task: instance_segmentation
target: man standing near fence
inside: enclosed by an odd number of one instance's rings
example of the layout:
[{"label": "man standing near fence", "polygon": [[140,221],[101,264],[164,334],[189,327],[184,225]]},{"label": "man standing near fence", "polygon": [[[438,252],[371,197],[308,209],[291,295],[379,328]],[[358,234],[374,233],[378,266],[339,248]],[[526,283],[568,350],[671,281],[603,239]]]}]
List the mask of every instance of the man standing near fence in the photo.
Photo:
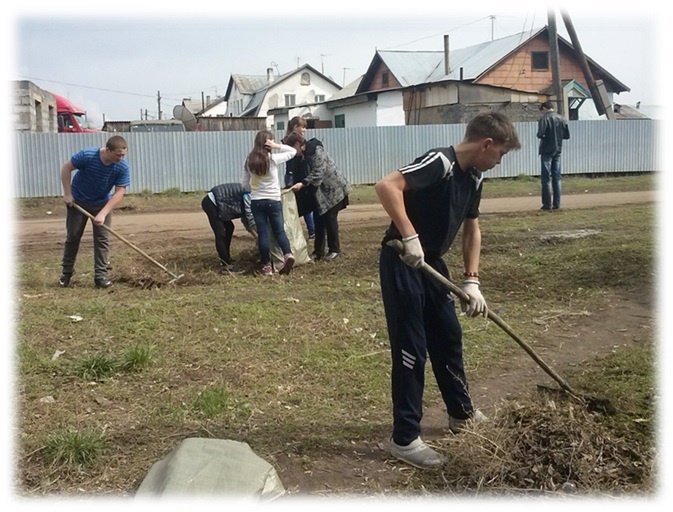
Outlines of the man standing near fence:
[{"label": "man standing near fence", "polygon": [[550,211],[560,208],[561,196],[561,164],[560,160],[563,141],[570,138],[567,120],[554,111],[553,102],[548,100],[541,104],[540,109],[542,116],[538,122],[537,136],[540,140],[539,151],[541,162],[541,190],[542,210]]},{"label": "man standing near fence", "polygon": [[[102,225],[111,226],[111,211],[122,201],[126,189],[130,184],[130,175],[129,166],[125,159],[128,149],[126,140],[120,136],[111,136],[103,148],[93,147],[80,150],[62,165],[60,173],[63,190],[63,200],[67,206],[66,221],[66,238],[62,263],[62,273],[58,283],[62,288],[70,285],[81,238],[87,223],[87,216],[72,206],[74,202],[92,215],[94,255],[94,283],[97,288],[108,288],[112,283],[107,277],[109,258],[109,231]],[[75,176],[71,176],[76,169]]]}]

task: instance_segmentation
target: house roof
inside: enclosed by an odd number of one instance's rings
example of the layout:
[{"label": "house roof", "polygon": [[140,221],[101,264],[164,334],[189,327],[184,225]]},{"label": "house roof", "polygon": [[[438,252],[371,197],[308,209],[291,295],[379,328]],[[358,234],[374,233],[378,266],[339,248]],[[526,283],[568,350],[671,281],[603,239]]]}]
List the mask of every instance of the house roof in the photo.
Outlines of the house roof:
[{"label": "house roof", "polygon": [[202,115],[206,113],[210,110],[219,105],[225,101],[223,97],[217,97],[217,98],[206,105],[206,107],[201,110],[197,112],[197,115]]},{"label": "house roof", "polygon": [[[412,51],[378,50],[362,80],[357,92],[365,92],[369,86],[380,63],[383,62],[400,84],[403,87],[448,80],[460,80],[462,71],[462,79],[468,81],[478,80],[479,78],[529,41],[547,32],[546,26],[534,33],[523,32],[460,49],[450,50],[449,55],[450,73],[444,74],[444,51]],[[594,71],[599,71],[603,78],[610,81],[611,89],[615,92],[629,91],[629,88],[587,56],[587,61]],[[574,51],[572,44],[559,36],[559,43]]]},{"label": "house roof", "polygon": [[650,117],[638,109],[628,105],[614,104],[613,106],[616,119],[650,119]]},{"label": "house roof", "polygon": [[293,70],[276,77],[269,83],[267,75],[248,75],[232,74],[223,100],[228,101],[231,93],[235,87],[242,94],[251,96],[250,100],[240,116],[255,115],[259,107],[262,103],[268,89],[303,71],[308,70],[320,76],[332,84],[339,89],[342,88],[330,78],[324,75],[307,63]]},{"label": "house roof", "polygon": [[340,90],[327,99],[327,102],[338,100],[349,97],[355,94],[364,76],[363,74],[345,86]]}]

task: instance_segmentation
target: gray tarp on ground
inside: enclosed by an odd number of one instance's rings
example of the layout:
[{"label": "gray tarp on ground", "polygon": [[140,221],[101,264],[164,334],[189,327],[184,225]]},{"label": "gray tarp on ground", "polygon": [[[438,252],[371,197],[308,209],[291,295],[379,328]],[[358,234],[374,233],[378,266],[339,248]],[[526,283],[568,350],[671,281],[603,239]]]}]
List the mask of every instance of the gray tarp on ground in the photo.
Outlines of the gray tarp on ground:
[{"label": "gray tarp on ground", "polygon": [[180,443],[168,456],[152,466],[136,492],[136,497],[140,498],[183,495],[199,495],[204,497],[216,495],[225,495],[237,498],[251,498],[267,501],[283,496],[285,490],[274,468],[267,462],[255,454],[247,443],[228,440],[201,438],[187,438]]}]

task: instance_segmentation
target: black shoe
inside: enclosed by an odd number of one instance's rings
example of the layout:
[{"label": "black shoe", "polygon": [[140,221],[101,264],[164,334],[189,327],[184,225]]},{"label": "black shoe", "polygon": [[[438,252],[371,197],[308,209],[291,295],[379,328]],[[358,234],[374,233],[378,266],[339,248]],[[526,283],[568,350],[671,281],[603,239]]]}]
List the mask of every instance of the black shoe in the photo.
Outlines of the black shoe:
[{"label": "black shoe", "polygon": [[337,252],[330,252],[325,256],[325,260],[327,261],[331,261],[339,257],[340,257],[341,254]]},{"label": "black shoe", "polygon": [[59,279],[58,283],[60,287],[70,287],[71,275],[66,274],[62,274]]},{"label": "black shoe", "polygon": [[315,261],[319,260],[323,258],[323,256],[315,252],[314,251],[311,255],[311,259]]},{"label": "black shoe", "polygon": [[551,211],[551,208],[549,207],[542,206],[540,209],[540,210],[547,211]]},{"label": "black shoe", "polygon": [[104,279],[95,279],[95,287],[97,288],[101,288],[103,289],[108,288],[113,285],[112,281],[106,278],[102,278]]}]

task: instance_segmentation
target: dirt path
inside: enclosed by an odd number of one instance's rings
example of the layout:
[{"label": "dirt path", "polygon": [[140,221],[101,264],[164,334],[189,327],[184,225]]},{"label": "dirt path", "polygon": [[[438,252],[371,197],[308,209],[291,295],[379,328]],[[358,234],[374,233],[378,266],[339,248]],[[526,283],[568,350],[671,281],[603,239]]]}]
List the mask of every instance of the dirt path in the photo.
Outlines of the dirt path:
[{"label": "dirt path", "polygon": [[[148,214],[139,214],[123,212],[115,213],[113,220],[113,229],[133,241],[134,237],[145,236],[150,233],[159,233],[170,232],[172,236],[191,238],[201,237],[211,231],[203,211],[199,210],[192,212],[184,212]],[[57,217],[45,215],[45,218],[21,220],[16,221],[14,236],[18,244],[41,244],[54,241],[62,242],[65,231],[64,220],[62,216]],[[656,200],[656,192],[650,191],[571,195],[563,195],[563,209],[595,207],[616,204],[625,204],[651,202]],[[482,213],[497,213],[538,210],[540,205],[538,196],[484,199],[481,206]],[[379,204],[367,204],[365,205],[351,205],[339,215],[340,224],[346,225],[350,223],[366,224],[383,223],[387,222],[387,215]]]}]

